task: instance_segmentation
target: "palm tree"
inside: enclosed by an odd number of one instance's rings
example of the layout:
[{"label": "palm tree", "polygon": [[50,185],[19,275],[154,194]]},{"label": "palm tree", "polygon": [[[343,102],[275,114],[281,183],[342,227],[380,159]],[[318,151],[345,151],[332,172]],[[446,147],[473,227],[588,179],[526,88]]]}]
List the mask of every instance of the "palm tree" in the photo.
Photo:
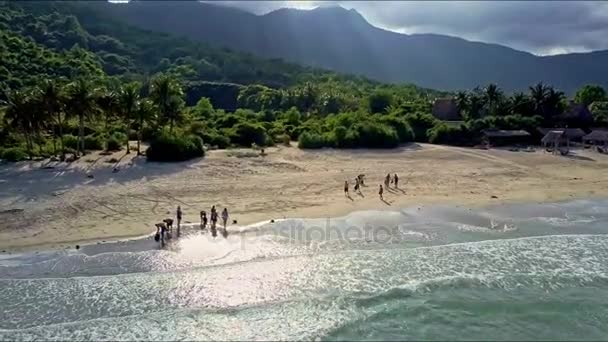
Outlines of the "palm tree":
[{"label": "palm tree", "polygon": [[34,131],[35,120],[32,114],[34,107],[33,102],[29,94],[25,91],[17,90],[13,90],[7,94],[6,108],[5,113],[5,119],[9,120],[12,127],[22,132],[26,141],[26,146],[30,159],[32,156],[33,143],[32,138]]},{"label": "palm tree", "polygon": [[548,90],[545,105],[546,103],[546,111],[547,119],[555,115],[560,114],[563,110],[563,103],[565,96],[563,92],[555,90],[553,87],[548,87]]},{"label": "palm tree", "polygon": [[497,104],[501,101],[503,95],[501,89],[495,84],[490,84],[484,89],[483,96],[485,101],[488,107],[488,111],[491,115],[495,113]]},{"label": "palm tree", "polygon": [[137,109],[139,100],[140,84],[136,82],[134,82],[126,85],[121,88],[118,97],[118,101],[121,115],[124,120],[127,131],[126,152],[128,154],[130,153],[129,142],[129,130],[131,126],[131,119],[133,114]]},{"label": "palm tree", "polygon": [[137,128],[138,130],[137,134],[138,138],[137,143],[137,155],[141,155],[140,147],[142,138],[142,132],[145,122],[153,117],[155,110],[153,103],[149,99],[144,99],[138,103],[136,110],[136,114],[138,122]]},{"label": "palm tree", "polygon": [[179,112],[181,108],[183,93],[181,88],[175,80],[169,76],[161,74],[153,79],[151,86],[151,96],[152,100],[157,107],[162,115],[164,120],[168,120],[170,124],[170,131],[173,131],[174,122],[178,119]]},{"label": "palm tree", "polygon": [[84,152],[84,124],[85,118],[90,118],[94,113],[97,108],[97,92],[89,82],[81,78],[69,85],[68,90],[69,99],[68,100],[68,111],[73,115],[78,117],[79,125],[79,136],[78,153],[83,156]]},{"label": "palm tree", "polygon": [[57,154],[56,142],[57,134],[59,135],[60,145],[63,156],[65,153],[63,138],[63,114],[65,98],[63,90],[58,83],[52,80],[46,80],[42,85],[40,93],[40,103],[46,112],[47,117],[55,121],[52,129],[53,135],[53,144],[54,154]]},{"label": "palm tree", "polygon": [[102,92],[102,94],[98,97],[97,102],[99,109],[103,112],[104,120],[104,128],[107,133],[110,120],[115,117],[118,110],[118,93],[114,90],[105,88]]},{"label": "palm tree", "polygon": [[481,115],[482,110],[484,105],[483,98],[482,98],[474,93],[473,93],[469,95],[468,107],[467,118],[469,120],[478,119]]},{"label": "palm tree", "polygon": [[547,98],[548,92],[548,88],[541,82],[532,87],[529,87],[530,91],[530,95],[534,108],[535,113],[540,115],[545,116],[544,109]]},{"label": "palm tree", "polygon": [[459,114],[463,117],[465,116],[464,114],[466,113],[469,107],[469,97],[467,92],[465,91],[461,91],[457,93],[456,98],[456,105],[458,109]]},{"label": "palm tree", "polygon": [[511,114],[529,115],[529,109],[530,101],[529,97],[525,94],[521,92],[516,92],[511,96],[510,100]]}]

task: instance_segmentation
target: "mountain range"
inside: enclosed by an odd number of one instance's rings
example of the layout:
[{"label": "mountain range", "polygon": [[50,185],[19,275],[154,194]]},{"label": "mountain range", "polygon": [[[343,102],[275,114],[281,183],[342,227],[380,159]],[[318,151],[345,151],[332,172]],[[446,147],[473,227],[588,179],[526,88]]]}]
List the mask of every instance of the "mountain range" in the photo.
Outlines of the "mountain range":
[{"label": "mountain range", "polygon": [[496,82],[505,91],[527,90],[529,86],[540,81],[555,86],[570,95],[585,84],[599,84],[608,87],[608,51],[547,56],[538,56],[501,45],[468,41],[460,38],[434,34],[402,34],[372,26],[359,12],[338,7],[320,7],[313,10],[281,9],[260,16],[242,10],[196,1],[159,1],[133,0],[126,4],[100,2],[95,4],[100,11],[109,11],[114,18],[144,29],[175,34],[212,45],[248,52],[264,58],[278,58],[304,65],[324,68],[340,72],[364,76],[378,81],[394,83],[413,83],[419,86],[450,91],[468,89]]}]

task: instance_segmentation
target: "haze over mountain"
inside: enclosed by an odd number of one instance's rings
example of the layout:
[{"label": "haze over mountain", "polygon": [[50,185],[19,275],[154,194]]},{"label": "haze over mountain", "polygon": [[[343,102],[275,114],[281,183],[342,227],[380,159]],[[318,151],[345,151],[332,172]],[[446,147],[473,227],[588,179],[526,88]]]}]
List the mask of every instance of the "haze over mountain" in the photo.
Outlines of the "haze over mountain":
[{"label": "haze over mountain", "polygon": [[506,91],[525,90],[531,84],[541,81],[552,84],[570,94],[584,84],[595,83],[608,86],[608,51],[602,51],[542,57],[500,45],[467,41],[461,38],[432,34],[401,34],[374,27],[357,11],[335,6],[331,7],[324,6],[313,10],[281,9],[262,15],[256,15],[242,10],[205,3],[176,1],[167,2],[147,1],[132,1],[127,4],[96,4],[111,12],[114,17],[145,29],[174,33],[197,40],[237,50],[246,51],[262,57],[283,59],[302,64],[326,68],[346,73],[359,74],[381,81],[399,83],[413,83],[420,86],[446,90],[468,89],[490,83],[497,83]]}]

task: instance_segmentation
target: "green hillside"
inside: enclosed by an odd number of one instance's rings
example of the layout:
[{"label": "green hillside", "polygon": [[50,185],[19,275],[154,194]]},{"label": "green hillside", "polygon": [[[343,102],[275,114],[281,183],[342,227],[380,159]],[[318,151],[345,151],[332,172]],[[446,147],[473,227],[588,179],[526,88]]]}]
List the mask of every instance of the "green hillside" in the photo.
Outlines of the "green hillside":
[{"label": "green hillside", "polygon": [[[110,150],[123,149],[129,140],[148,141],[152,145],[147,157],[156,160],[183,160],[203,154],[203,143],[222,148],[232,146],[265,146],[297,140],[302,148],[336,147],[341,148],[386,148],[413,141],[469,145],[479,142],[481,130],[488,128],[513,129],[531,129],[539,125],[569,124],[585,127],[604,123],[605,117],[566,117],[562,115],[567,108],[564,93],[540,83],[527,94],[519,93],[508,97],[495,84],[457,95],[458,112],[465,120],[461,126],[447,125],[430,115],[432,100],[448,94],[411,85],[388,85],[361,78],[288,63],[278,60],[266,60],[247,54],[191,42],[187,38],[135,28],[119,21],[102,8],[105,2],[0,2],[0,99],[3,103],[0,113],[0,159],[18,160],[30,156],[65,155],[66,151],[80,156],[87,150],[104,148]],[[605,100],[603,89],[590,88],[585,103]]]}]

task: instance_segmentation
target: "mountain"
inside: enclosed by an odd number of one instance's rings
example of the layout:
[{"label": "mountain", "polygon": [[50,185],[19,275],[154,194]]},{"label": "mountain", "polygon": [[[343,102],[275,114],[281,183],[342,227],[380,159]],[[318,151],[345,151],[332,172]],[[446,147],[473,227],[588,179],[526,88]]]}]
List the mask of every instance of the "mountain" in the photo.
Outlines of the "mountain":
[{"label": "mountain", "polygon": [[[429,100],[446,94],[410,85],[387,85],[357,76],[345,75],[322,69],[302,66],[277,59],[264,59],[245,52],[233,51],[171,34],[138,28],[111,16],[112,5],[103,2],[33,1],[0,1],[0,101],[6,98],[6,90],[26,88],[39,85],[45,79],[60,78],[65,81],[79,77],[113,83],[134,80],[144,81],[157,73],[168,73],[180,80],[185,88],[187,105],[194,105],[202,97],[208,97],[216,108],[234,111],[237,107],[239,98],[251,109],[269,108],[264,101],[273,103],[275,109],[293,102],[278,100],[284,90],[289,93],[288,98],[301,96],[303,105],[310,102],[307,98],[319,96],[319,100],[335,110],[336,98],[345,105],[344,110],[355,108],[362,99],[380,89],[389,90],[392,94],[426,108]],[[236,10],[235,15],[243,14]]]},{"label": "mountain", "polygon": [[425,87],[447,90],[469,89],[479,85],[497,83],[506,91],[527,90],[529,85],[542,81],[553,85],[569,94],[585,84],[594,83],[608,86],[608,51],[542,57],[500,45],[468,41],[460,38],[433,34],[401,34],[371,26],[358,11],[335,7],[322,7],[312,10],[282,9],[263,15],[255,15],[245,11],[196,1],[158,1],[134,0],[127,4],[88,3],[100,11],[108,11],[114,18],[145,29],[173,33],[213,45],[249,52],[261,57],[278,58],[305,65],[326,68],[340,72],[362,75],[380,81],[396,83],[412,83]]}]

